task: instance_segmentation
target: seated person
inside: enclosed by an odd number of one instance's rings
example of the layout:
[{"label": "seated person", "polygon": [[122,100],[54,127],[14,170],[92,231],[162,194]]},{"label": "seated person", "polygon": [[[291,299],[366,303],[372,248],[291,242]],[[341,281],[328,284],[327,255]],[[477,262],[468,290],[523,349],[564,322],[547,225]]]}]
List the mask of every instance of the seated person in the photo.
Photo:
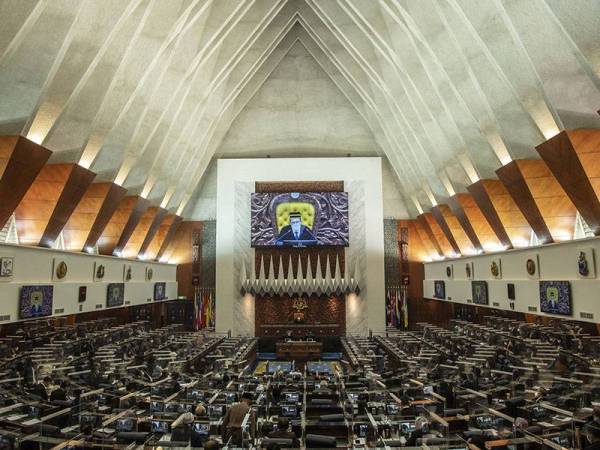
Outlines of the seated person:
[{"label": "seated person", "polygon": [[58,388],[53,391],[50,395],[49,400],[52,401],[66,401],[67,399],[67,394],[68,382],[64,380],[59,383],[59,384]]},{"label": "seated person", "polygon": [[191,425],[196,417],[191,412],[187,412],[182,414],[173,422],[171,426],[172,434],[171,440],[177,442],[189,442],[191,435]]},{"label": "seated person", "polygon": [[292,439],[294,448],[299,447],[299,441],[295,433],[290,430],[290,426],[288,418],[280,416],[278,419],[277,431],[273,431],[268,434],[268,438],[279,439]]},{"label": "seated person", "polygon": [[600,428],[593,422],[585,426],[585,433],[587,440],[590,443],[584,448],[587,450],[600,450]]}]

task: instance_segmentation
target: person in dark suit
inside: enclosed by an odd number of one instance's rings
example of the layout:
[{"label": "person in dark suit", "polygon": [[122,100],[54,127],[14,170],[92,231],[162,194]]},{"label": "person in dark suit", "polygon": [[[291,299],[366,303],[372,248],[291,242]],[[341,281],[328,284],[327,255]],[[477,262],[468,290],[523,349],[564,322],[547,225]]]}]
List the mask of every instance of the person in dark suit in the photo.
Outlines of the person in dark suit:
[{"label": "person in dark suit", "polygon": [[67,399],[67,382],[65,381],[61,381],[58,388],[53,391],[50,395],[49,400],[52,401],[66,401]]},{"label": "person in dark suit", "polygon": [[585,450],[600,450],[600,428],[593,422],[585,426],[585,434],[589,444],[585,446]]},{"label": "person in dark suit", "polygon": [[298,212],[292,212],[289,216],[290,224],[283,227],[280,232],[276,242],[277,245],[281,245],[288,244],[302,246],[317,245],[317,240],[309,227],[302,224],[301,214]]},{"label": "person in dark suit", "polygon": [[278,418],[277,431],[269,432],[268,436],[269,438],[278,439],[291,439],[293,443],[292,444],[293,448],[299,447],[299,441],[297,437],[294,432],[289,429],[289,422],[288,418],[279,416],[281,417]]}]

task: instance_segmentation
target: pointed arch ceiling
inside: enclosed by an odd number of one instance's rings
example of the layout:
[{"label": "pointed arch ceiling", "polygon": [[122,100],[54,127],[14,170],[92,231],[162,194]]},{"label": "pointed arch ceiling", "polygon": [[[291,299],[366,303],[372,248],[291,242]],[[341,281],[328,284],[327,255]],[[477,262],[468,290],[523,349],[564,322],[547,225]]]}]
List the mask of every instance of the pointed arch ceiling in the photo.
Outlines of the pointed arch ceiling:
[{"label": "pointed arch ceiling", "polygon": [[[600,107],[600,2],[591,0],[351,0],[0,0],[0,133],[20,133],[52,150],[53,162],[76,162],[98,174],[97,180],[111,181],[179,213],[194,202],[209,164],[215,157],[226,156],[232,137],[224,139],[232,125],[294,45],[300,45],[316,61],[368,129],[374,153],[386,157],[412,213],[462,190],[481,178],[495,178],[495,170],[514,159],[536,157],[535,146],[566,128],[599,127],[597,111]],[[326,142],[316,142],[324,156],[331,156]]]}]

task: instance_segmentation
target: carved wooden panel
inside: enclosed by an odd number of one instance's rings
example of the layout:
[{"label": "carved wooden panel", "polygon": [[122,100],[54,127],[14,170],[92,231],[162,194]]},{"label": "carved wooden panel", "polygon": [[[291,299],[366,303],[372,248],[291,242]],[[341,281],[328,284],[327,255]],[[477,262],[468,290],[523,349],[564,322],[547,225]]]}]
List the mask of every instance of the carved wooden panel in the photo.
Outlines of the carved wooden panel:
[{"label": "carved wooden panel", "polygon": [[11,216],[46,163],[52,153],[48,150],[21,136],[0,136],[0,230]]},{"label": "carved wooden panel", "polygon": [[302,311],[305,319],[301,325],[294,322],[294,316],[293,299],[287,295],[281,296],[257,296],[255,300],[255,336],[284,336],[289,329],[296,336],[303,336],[310,334],[317,336],[340,336],[345,335],[346,323],[345,300],[344,296],[339,297],[335,296],[330,297],[313,295],[307,298],[308,308]]},{"label": "carved wooden panel", "polygon": [[591,229],[596,234],[600,234],[600,202],[597,197],[600,192],[600,130],[585,129],[564,131],[536,147],[539,153],[552,173]]},{"label": "carved wooden panel", "polygon": [[273,182],[255,182],[255,192],[334,192],[340,192],[344,191],[344,181],[307,181],[279,182],[275,181]]},{"label": "carved wooden panel", "polygon": [[519,165],[517,161],[513,161],[497,170],[496,173],[503,184],[537,236],[540,242],[545,243],[553,242],[552,236],[529,188],[529,186],[522,173]]}]

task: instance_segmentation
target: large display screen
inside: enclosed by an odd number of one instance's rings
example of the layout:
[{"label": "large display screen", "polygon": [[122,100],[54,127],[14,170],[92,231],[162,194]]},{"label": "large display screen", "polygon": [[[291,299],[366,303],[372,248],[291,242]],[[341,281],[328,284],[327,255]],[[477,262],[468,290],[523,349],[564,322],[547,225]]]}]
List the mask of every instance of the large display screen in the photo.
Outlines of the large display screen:
[{"label": "large display screen", "polygon": [[314,246],[349,246],[348,194],[344,192],[305,192],[303,193],[252,193],[251,198],[251,243],[252,247],[275,246],[303,247]]}]

